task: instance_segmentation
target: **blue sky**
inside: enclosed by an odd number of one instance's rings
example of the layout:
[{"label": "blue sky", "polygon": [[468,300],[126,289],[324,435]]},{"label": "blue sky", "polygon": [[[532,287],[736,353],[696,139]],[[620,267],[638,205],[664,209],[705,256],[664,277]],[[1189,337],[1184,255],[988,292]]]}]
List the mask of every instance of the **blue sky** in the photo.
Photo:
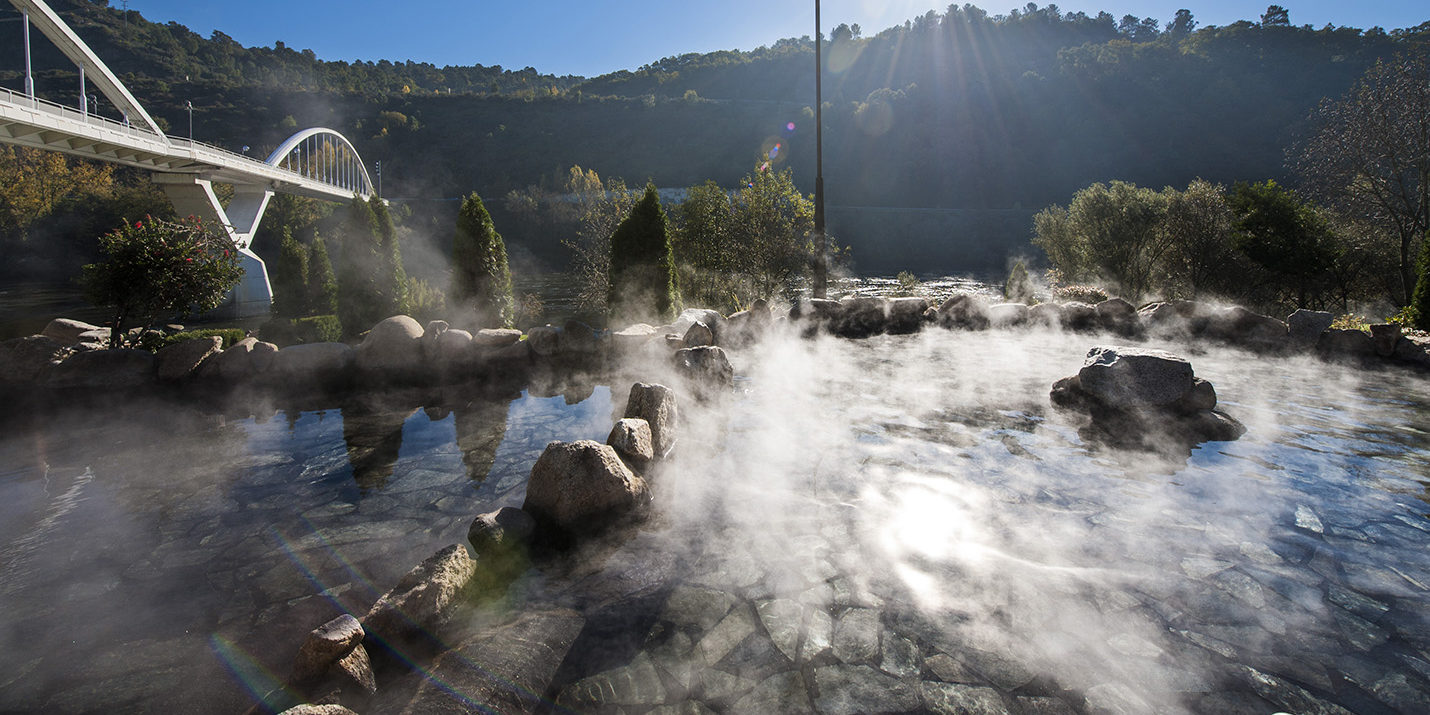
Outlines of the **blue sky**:
[{"label": "blue sky", "polygon": [[[286,0],[130,0],[128,6],[155,22],[177,21],[206,36],[219,29],[243,44],[271,46],[277,39],[296,49],[312,49],[324,60],[378,59],[427,61],[437,65],[500,65],[514,70],[531,66],[544,73],[592,76],[621,69],[632,69],[665,56],[725,49],[751,49],[783,38],[813,34],[813,2],[808,0],[624,1],[561,0],[502,2],[487,0]],[[1282,0],[1293,24],[1397,28],[1417,25],[1430,19],[1430,6],[1422,0],[1344,2],[1340,0]],[[1269,3],[1222,0],[1166,2],[1058,2],[1061,11],[1108,12],[1119,18],[1125,14],[1169,20],[1179,7],[1190,9],[1200,25],[1226,25],[1241,19],[1256,21]],[[950,4],[918,0],[822,0],[824,32],[840,22],[857,23],[869,35],[936,8],[940,13]],[[1005,13],[1020,4],[1006,1],[974,3],[993,14]]]}]

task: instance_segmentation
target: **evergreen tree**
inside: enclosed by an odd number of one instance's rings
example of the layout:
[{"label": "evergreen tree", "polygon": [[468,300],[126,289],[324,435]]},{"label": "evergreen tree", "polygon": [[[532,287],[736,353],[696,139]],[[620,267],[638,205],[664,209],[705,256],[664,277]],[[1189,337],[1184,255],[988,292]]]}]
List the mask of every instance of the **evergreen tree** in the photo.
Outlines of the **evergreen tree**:
[{"label": "evergreen tree", "polygon": [[338,290],[336,278],[322,236],[315,235],[309,250],[307,265],[307,275],[305,303],[308,311],[313,314],[328,315],[337,313]]},{"label": "evergreen tree", "polygon": [[273,299],[272,310],[275,315],[282,317],[301,317],[307,313],[309,258],[304,248],[292,235],[291,229],[283,227],[279,256],[269,270]]},{"label": "evergreen tree", "polygon": [[385,303],[389,311],[388,316],[409,313],[408,280],[403,266],[397,232],[385,201],[374,195],[369,201],[375,220],[379,238],[380,254],[378,283]]},{"label": "evergreen tree", "polygon": [[337,315],[346,335],[355,336],[368,329],[377,322],[391,316],[385,310],[377,280],[381,245],[377,220],[369,203],[355,196],[350,203],[341,225],[335,271],[337,282]]},{"label": "evergreen tree", "polygon": [[463,202],[457,222],[453,240],[452,259],[453,268],[452,299],[459,310],[469,311],[473,327],[512,327],[514,318],[514,304],[509,267],[503,239],[496,231],[489,214],[478,194],[472,192]]},{"label": "evergreen tree", "polygon": [[608,298],[608,314],[615,320],[648,319],[660,322],[673,317],[678,294],[667,219],[654,185],[648,183],[643,196],[610,236],[610,284]]},{"label": "evergreen tree", "polygon": [[1418,279],[1415,286],[1410,307],[1414,327],[1421,330],[1430,330],[1430,235],[1422,241],[1418,264]]}]

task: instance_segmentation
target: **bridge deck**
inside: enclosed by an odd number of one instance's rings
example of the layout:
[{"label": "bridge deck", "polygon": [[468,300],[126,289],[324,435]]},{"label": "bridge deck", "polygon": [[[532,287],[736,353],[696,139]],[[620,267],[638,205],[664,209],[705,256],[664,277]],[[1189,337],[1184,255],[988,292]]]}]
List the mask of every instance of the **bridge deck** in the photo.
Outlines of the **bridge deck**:
[{"label": "bridge deck", "polygon": [[162,173],[191,173],[216,182],[268,186],[276,191],[327,200],[346,201],[356,193],[367,197],[363,192],[307,177],[297,172],[228,150],[183,138],[162,137],[144,129],[6,89],[0,88],[0,141],[33,148],[53,150],[91,159],[113,162]]}]

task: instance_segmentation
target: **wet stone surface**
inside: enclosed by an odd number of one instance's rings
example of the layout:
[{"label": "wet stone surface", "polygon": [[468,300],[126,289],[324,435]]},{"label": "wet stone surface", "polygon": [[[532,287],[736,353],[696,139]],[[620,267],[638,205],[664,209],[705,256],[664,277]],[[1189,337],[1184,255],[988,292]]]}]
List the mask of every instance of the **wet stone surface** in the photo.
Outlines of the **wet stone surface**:
[{"label": "wet stone surface", "polygon": [[[1075,368],[1087,346],[1069,337],[962,333],[955,344],[928,334],[802,344],[740,354],[741,381],[717,417],[682,403],[680,446],[652,477],[657,517],[632,532],[532,567],[485,598],[502,618],[574,613],[558,640],[571,646],[520,707],[616,713],[1097,712],[1422,712],[1430,706],[1430,562],[1424,474],[1430,473],[1430,389],[1418,381],[1228,352],[1187,353],[1250,432],[1237,443],[1205,444],[1173,460],[1092,447],[1042,401],[1051,381]],[[550,440],[605,439],[636,376],[603,386],[550,383],[542,394],[453,394],[222,416],[158,405],[121,423],[91,415],[15,431],[0,443],[0,605],[8,613],[0,644],[0,711],[242,712],[267,673],[287,673],[306,633],[343,613],[362,614],[409,569],[443,545],[463,542],[474,515],[521,504],[531,466]],[[452,669],[473,662],[527,663],[553,645],[482,636],[487,615],[452,621],[426,655]],[[382,681],[370,712],[397,712],[441,689],[416,674]],[[788,367],[817,359],[822,374]]]}]

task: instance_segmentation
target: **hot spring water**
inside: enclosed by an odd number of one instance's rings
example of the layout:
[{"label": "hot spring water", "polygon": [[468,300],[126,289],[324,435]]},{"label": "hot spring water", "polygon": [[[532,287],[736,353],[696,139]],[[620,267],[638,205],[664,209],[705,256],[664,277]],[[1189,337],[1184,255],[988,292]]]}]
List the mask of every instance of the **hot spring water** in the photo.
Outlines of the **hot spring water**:
[{"label": "hot spring water", "polygon": [[[1054,380],[1075,373],[1094,337],[1048,333],[931,333],[857,341],[780,339],[734,353],[738,394],[702,404],[682,395],[683,428],[676,454],[654,480],[655,516],[632,535],[529,574],[476,617],[552,604],[577,607],[589,622],[555,684],[564,704],[581,711],[620,701],[632,713],[693,699],[728,712],[811,708],[838,713],[979,704],[1020,711],[1231,712],[1413,712],[1430,705],[1430,555],[1426,555],[1430,384],[1410,371],[1365,372],[1298,358],[1268,358],[1224,348],[1162,345],[1187,357],[1249,431],[1242,439],[1167,455],[1111,450],[1082,440],[1077,415],[1052,411],[1047,394]],[[604,439],[633,375],[504,395],[447,393],[349,404],[321,411],[283,410],[261,419],[153,404],[111,414],[73,413],[7,433],[0,445],[0,711],[238,711],[285,674],[303,633],[345,608],[359,615],[409,568],[445,544],[461,542],[474,514],[521,502],[529,469],[549,439]],[[405,704],[399,683],[380,695],[375,712]]]}]

